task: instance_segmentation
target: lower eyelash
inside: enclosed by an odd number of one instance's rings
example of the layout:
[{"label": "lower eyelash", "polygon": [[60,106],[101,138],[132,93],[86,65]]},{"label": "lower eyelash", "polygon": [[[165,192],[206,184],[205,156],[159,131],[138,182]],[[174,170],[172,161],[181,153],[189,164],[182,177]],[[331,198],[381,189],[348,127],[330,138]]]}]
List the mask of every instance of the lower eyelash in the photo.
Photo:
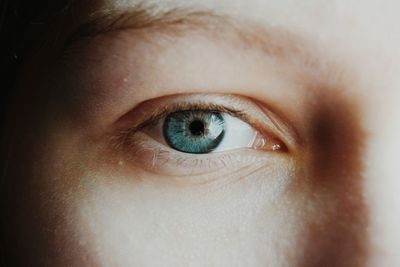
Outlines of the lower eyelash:
[{"label": "lower eyelash", "polygon": [[[166,148],[154,141],[144,133],[138,132],[134,134],[128,133],[130,136],[121,136],[114,147],[118,147],[118,149],[123,149],[124,154],[128,154],[127,159],[143,167],[147,167],[148,171],[166,176],[197,176],[203,174],[212,175],[213,171],[221,176],[221,169],[225,169],[228,171],[232,169],[236,170],[245,166],[259,163],[264,165],[268,162],[265,157],[261,157],[256,155],[245,155],[239,152],[235,153],[231,151],[228,153],[221,152],[221,153],[197,155],[185,154]],[[125,144],[117,144],[122,141]]]}]

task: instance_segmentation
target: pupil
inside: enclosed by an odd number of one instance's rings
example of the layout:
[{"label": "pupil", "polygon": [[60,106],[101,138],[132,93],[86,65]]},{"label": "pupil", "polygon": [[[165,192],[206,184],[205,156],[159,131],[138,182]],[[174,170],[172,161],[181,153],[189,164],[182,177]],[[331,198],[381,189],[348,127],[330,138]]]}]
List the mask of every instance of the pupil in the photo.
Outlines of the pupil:
[{"label": "pupil", "polygon": [[191,122],[189,126],[189,129],[192,135],[197,136],[199,136],[204,135],[205,131],[205,126],[203,122],[199,120],[194,120],[196,121]]}]

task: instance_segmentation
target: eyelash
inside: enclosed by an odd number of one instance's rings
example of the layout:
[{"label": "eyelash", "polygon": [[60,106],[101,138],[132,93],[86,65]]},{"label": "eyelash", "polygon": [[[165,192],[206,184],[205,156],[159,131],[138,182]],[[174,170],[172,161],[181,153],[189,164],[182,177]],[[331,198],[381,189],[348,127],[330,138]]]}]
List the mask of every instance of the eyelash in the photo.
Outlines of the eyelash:
[{"label": "eyelash", "polygon": [[[148,152],[152,154],[148,158],[151,162],[148,160],[143,161],[149,165],[151,171],[157,170],[156,165],[160,170],[166,165],[179,166],[187,172],[173,173],[167,173],[163,171],[159,172],[163,175],[174,177],[175,179],[184,178],[183,182],[194,183],[197,181],[187,180],[189,176],[201,176],[205,174],[209,175],[214,173],[217,176],[213,178],[208,177],[207,180],[211,181],[215,179],[220,179],[221,173],[221,168],[225,168],[228,166],[232,166],[232,175],[241,176],[241,173],[248,169],[257,169],[269,162],[268,159],[253,154],[249,155],[226,153],[221,153],[221,155],[212,154],[190,155],[164,148],[160,144],[152,143],[151,144],[146,140],[137,139],[133,142],[129,136],[126,136],[127,140],[123,141],[124,143],[123,148],[127,148],[131,151],[135,151],[130,160],[137,162],[136,157],[140,154]],[[199,173],[192,170],[202,170],[207,169],[207,172]],[[244,165],[249,167],[244,168],[234,169],[238,166],[242,166]],[[202,178],[198,178],[199,184],[204,182]],[[141,149],[137,150],[138,146]]]},{"label": "eyelash", "polygon": [[248,123],[254,127],[250,122],[249,118],[243,111],[234,109],[228,108],[222,105],[208,103],[202,102],[193,103],[185,102],[181,102],[183,103],[178,103],[164,107],[152,113],[147,120],[143,122],[136,126],[129,128],[127,132],[133,134],[143,129],[148,126],[157,124],[160,120],[164,119],[169,113],[192,110],[199,110],[212,111],[224,113],[240,119]]}]

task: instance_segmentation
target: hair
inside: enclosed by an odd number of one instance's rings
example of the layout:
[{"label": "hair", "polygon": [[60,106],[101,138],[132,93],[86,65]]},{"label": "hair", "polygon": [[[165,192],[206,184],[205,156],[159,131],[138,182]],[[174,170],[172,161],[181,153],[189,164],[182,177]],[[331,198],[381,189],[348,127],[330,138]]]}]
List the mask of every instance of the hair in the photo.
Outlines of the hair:
[{"label": "hair", "polygon": [[[36,34],[42,30],[50,19],[55,17],[67,7],[72,1],[62,0],[0,0],[0,34],[2,42],[2,48],[0,54],[0,79],[3,97],[1,105],[2,111],[6,111],[8,100],[14,89],[17,79],[18,71],[23,62],[27,52],[31,46]],[[4,118],[5,112],[2,112],[2,118]]]}]

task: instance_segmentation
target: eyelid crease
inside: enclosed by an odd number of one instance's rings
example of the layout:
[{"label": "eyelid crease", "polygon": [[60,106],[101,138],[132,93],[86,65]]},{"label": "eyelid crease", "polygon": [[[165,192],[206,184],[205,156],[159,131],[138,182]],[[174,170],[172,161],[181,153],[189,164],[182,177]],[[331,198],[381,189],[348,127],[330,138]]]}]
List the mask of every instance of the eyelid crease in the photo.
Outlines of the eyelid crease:
[{"label": "eyelid crease", "polygon": [[267,110],[261,106],[259,105],[265,115],[278,131],[288,139],[288,143],[286,145],[290,147],[290,146],[295,145],[300,143],[299,140],[300,140],[299,135],[296,130],[291,127],[283,120],[279,120],[275,114],[269,110]]}]

